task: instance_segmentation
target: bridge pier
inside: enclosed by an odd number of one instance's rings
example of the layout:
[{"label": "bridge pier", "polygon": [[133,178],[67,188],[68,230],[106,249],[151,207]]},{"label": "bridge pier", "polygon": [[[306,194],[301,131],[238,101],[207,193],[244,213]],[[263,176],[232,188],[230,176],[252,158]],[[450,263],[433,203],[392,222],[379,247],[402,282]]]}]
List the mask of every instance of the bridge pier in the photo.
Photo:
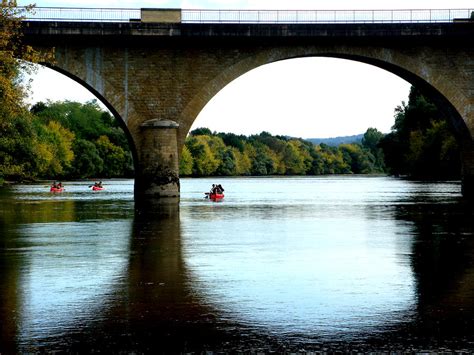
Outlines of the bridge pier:
[{"label": "bridge pier", "polygon": [[138,169],[136,174],[135,191],[136,198],[179,198],[180,190],[177,130],[180,125],[171,120],[166,120],[152,119],[142,123],[140,127],[140,143]]},{"label": "bridge pier", "polygon": [[471,140],[471,142],[464,145],[462,149],[461,157],[462,163],[462,193],[465,198],[471,201],[474,201],[474,144]]}]

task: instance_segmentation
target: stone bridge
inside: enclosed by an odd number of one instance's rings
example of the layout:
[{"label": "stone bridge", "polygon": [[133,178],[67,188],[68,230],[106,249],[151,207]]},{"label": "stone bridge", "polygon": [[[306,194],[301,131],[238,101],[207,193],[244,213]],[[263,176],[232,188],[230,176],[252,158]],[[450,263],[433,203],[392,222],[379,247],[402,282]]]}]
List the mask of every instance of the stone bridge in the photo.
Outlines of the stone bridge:
[{"label": "stone bridge", "polygon": [[55,63],[49,66],[82,84],[98,97],[124,125],[132,146],[136,171],[135,197],[179,197],[180,188],[178,162],[187,133],[201,110],[223,87],[241,75],[261,65],[291,58],[314,56],[341,58],[367,63],[389,71],[428,92],[450,119],[462,147],[463,177],[463,195],[474,197],[474,22],[469,20],[438,23],[353,23],[347,24],[193,23],[183,23],[178,12],[154,10],[158,16],[142,16],[141,21],[115,22],[24,21],[25,42],[41,49],[55,48]]}]

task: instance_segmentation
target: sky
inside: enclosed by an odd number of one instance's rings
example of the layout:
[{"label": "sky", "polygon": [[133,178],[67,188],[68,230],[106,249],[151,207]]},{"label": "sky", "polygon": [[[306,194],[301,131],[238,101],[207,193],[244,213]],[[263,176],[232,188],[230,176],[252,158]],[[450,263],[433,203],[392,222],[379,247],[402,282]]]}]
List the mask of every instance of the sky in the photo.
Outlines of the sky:
[{"label": "sky", "polygon": [[[389,132],[394,120],[394,108],[407,100],[410,84],[398,77],[381,69],[362,63],[340,59],[324,58],[300,58],[264,65],[245,74],[233,81],[214,97],[201,112],[192,128],[207,127],[214,131],[249,135],[266,131],[271,133],[306,138],[343,136],[363,133],[370,127],[374,127],[385,133]],[[354,10],[359,9],[447,9],[474,8],[474,0],[452,0],[448,1],[430,0],[333,0],[329,1],[317,0],[145,0],[138,1],[128,0],[119,1],[102,0],[99,6],[96,0],[39,0],[35,2],[38,7],[108,7],[133,8],[150,7],[196,9],[307,9],[315,10],[330,9]],[[43,68],[33,77],[31,102],[57,100],[87,101],[94,98],[88,91],[70,79],[49,69]],[[30,1],[19,0],[18,5],[28,5]]]}]

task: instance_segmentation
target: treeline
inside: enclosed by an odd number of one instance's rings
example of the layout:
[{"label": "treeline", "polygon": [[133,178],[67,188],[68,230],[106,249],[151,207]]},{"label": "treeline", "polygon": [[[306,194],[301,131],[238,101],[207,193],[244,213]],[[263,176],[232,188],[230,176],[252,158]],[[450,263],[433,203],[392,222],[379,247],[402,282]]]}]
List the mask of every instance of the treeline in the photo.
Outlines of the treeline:
[{"label": "treeline", "polygon": [[274,136],[266,132],[251,136],[237,135],[230,133],[215,133],[206,128],[200,128],[192,131],[186,140],[180,163],[180,176],[200,176],[221,175],[219,176],[303,175],[342,174],[362,174],[383,173],[385,170],[382,152],[377,145],[384,134],[372,128],[367,131],[361,144],[344,144],[334,147],[323,144],[316,145],[302,139],[290,138],[282,136]]},{"label": "treeline", "polygon": [[131,152],[125,135],[113,117],[107,112],[102,110],[96,101],[83,103],[65,101],[59,102],[38,103],[33,106],[30,111],[25,111],[10,122],[9,134],[0,137],[0,171],[4,178],[17,181],[32,180],[39,178],[58,179],[66,179],[96,177],[133,177],[133,164]]},{"label": "treeline", "polygon": [[369,128],[363,136],[361,143],[344,144],[334,147],[323,144],[314,144],[306,140],[281,136],[273,136],[266,132],[256,135],[247,136],[212,132],[206,128],[200,128],[192,131],[186,140],[180,163],[180,176],[202,176],[219,175],[223,176],[262,175],[312,175],[335,174],[365,174],[384,173],[418,179],[455,179],[460,177],[461,170],[460,149],[449,123],[435,104],[413,86],[410,91],[408,103],[403,102],[395,110],[395,122],[390,133],[385,135],[374,128]]}]

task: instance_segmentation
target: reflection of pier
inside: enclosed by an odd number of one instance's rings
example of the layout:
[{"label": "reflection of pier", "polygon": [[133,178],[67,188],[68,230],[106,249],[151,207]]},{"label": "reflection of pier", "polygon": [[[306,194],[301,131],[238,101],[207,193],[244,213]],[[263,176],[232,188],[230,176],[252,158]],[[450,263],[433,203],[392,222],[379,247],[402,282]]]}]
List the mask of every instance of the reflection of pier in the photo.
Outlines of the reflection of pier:
[{"label": "reflection of pier", "polygon": [[[186,349],[195,349],[222,339],[222,335],[216,329],[216,320],[211,311],[199,303],[188,287],[188,282],[182,255],[179,215],[179,204],[168,204],[141,206],[136,210],[127,278],[119,295],[112,311],[112,318],[120,319],[127,313],[127,327],[130,334],[130,340],[139,344],[139,349],[153,349],[163,351],[186,351]],[[117,333],[122,331],[120,321],[114,325],[119,325]],[[125,350],[120,344],[119,349]]]},{"label": "reflection of pier", "polygon": [[201,304],[188,286],[189,282],[182,257],[179,214],[179,205],[174,203],[166,204],[139,206],[136,210],[132,229],[129,264],[104,303],[99,315],[99,321],[93,320],[73,342],[75,346],[74,350],[106,349],[114,351],[149,351],[153,350],[179,352],[190,350],[205,350],[206,346],[214,347],[228,337],[224,331],[218,329],[218,320],[214,311]]}]

